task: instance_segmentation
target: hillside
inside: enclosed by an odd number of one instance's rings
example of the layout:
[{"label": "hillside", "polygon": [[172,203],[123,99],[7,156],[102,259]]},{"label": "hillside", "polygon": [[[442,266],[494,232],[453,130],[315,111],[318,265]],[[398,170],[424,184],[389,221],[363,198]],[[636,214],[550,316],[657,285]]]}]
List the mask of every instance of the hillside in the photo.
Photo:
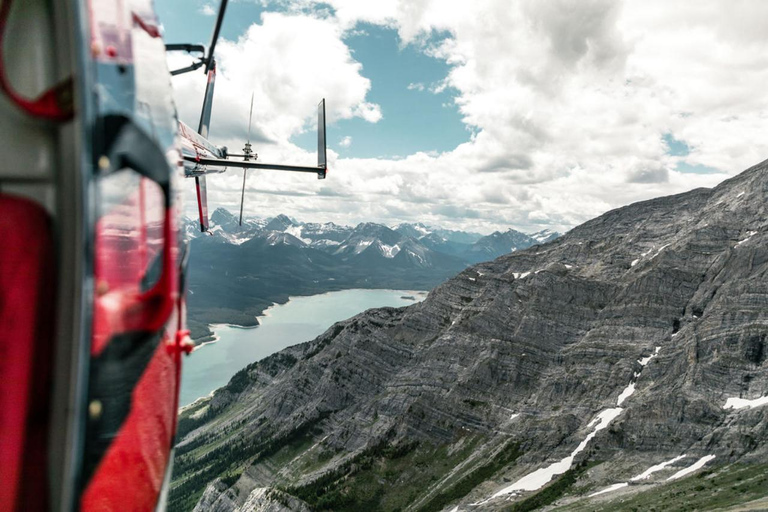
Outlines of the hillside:
[{"label": "hillside", "polygon": [[250,365],[221,390],[182,413],[171,496],[171,510],[217,510],[243,510],[247,501],[272,493],[275,510],[371,510],[402,511],[535,510],[546,506],[577,510],[645,510],[643,503],[654,503],[658,510],[680,510],[699,499],[723,507],[768,496],[768,210],[768,165],[767,161],[716,187],[638,203],[606,213],[547,244],[535,246],[471,267],[433,290],[424,302],[405,308],[371,310],[334,326],[317,338]]}]

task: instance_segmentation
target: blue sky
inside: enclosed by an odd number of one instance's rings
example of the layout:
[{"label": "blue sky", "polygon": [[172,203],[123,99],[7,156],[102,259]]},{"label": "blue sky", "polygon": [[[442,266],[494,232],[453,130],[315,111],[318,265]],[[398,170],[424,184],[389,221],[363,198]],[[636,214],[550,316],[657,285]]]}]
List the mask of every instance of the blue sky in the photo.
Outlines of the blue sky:
[{"label": "blue sky", "polygon": [[[345,39],[355,59],[363,65],[362,74],[371,80],[372,86],[368,99],[382,107],[382,120],[374,124],[368,123],[361,119],[343,120],[328,128],[329,144],[336,148],[342,156],[368,158],[382,157],[389,158],[403,157],[417,152],[441,152],[453,150],[458,144],[469,140],[470,134],[462,122],[449,88],[436,94],[427,89],[436,87],[448,74],[449,66],[443,61],[427,56],[411,45],[401,48],[397,30],[361,22],[353,34]],[[314,142],[314,133],[308,133],[296,138],[296,143],[307,149],[311,149]],[[353,138],[349,148],[338,147],[338,142],[348,135]]]}]

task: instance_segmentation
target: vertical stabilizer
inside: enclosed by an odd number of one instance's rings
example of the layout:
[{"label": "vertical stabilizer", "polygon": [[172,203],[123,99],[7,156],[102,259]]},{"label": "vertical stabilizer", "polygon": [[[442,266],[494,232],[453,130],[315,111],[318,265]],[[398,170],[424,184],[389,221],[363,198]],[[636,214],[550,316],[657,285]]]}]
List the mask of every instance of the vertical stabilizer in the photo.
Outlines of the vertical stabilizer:
[{"label": "vertical stabilizer", "polygon": [[325,98],[318,104],[318,127],[317,125],[318,133],[318,168],[322,169],[318,173],[318,179],[325,179],[327,170],[326,141],[325,103]]}]

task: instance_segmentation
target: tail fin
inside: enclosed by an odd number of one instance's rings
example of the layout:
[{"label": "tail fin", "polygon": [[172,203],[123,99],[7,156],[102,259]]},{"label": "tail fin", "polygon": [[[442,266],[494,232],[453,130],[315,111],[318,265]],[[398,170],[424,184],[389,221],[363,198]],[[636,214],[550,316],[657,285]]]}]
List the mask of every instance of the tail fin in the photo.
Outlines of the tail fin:
[{"label": "tail fin", "polygon": [[326,139],[325,105],[325,98],[318,104],[318,124],[317,128],[318,132],[318,168],[322,169],[318,173],[318,179],[325,179],[327,171]]}]

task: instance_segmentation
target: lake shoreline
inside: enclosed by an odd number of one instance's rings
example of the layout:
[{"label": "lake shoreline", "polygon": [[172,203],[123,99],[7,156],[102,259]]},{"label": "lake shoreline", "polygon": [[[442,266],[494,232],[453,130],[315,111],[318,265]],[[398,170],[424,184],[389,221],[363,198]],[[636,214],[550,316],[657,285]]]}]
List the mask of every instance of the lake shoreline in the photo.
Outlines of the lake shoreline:
[{"label": "lake shoreline", "polygon": [[[424,290],[373,289],[356,288],[304,296],[291,296],[282,304],[276,303],[264,309],[258,328],[230,323],[213,323],[207,325],[212,331],[209,341],[198,345],[184,364],[180,402],[185,406],[225,385],[242,368],[287,348],[316,338],[337,322],[346,320],[371,309],[391,307],[408,307],[425,299],[429,292]],[[209,348],[199,353],[204,345]]]},{"label": "lake shoreline", "polygon": [[[253,329],[260,325],[259,318],[266,317],[265,313],[276,306],[285,305],[292,299],[298,297],[313,297],[342,291],[353,290],[369,290],[392,291],[398,291],[416,296],[420,295],[424,297],[432,290],[419,290],[399,289],[384,287],[356,287],[350,288],[338,287],[340,288],[331,287],[325,291],[318,293],[299,294],[282,296],[272,301],[272,304],[260,309],[256,308],[257,313],[253,315],[253,322],[240,322],[242,323],[224,321],[218,322],[210,322],[206,323],[209,332],[201,337],[190,337],[196,348],[205,344],[218,342],[212,327],[218,325],[226,325],[234,328]],[[418,301],[418,299],[414,299],[414,303]]]}]

